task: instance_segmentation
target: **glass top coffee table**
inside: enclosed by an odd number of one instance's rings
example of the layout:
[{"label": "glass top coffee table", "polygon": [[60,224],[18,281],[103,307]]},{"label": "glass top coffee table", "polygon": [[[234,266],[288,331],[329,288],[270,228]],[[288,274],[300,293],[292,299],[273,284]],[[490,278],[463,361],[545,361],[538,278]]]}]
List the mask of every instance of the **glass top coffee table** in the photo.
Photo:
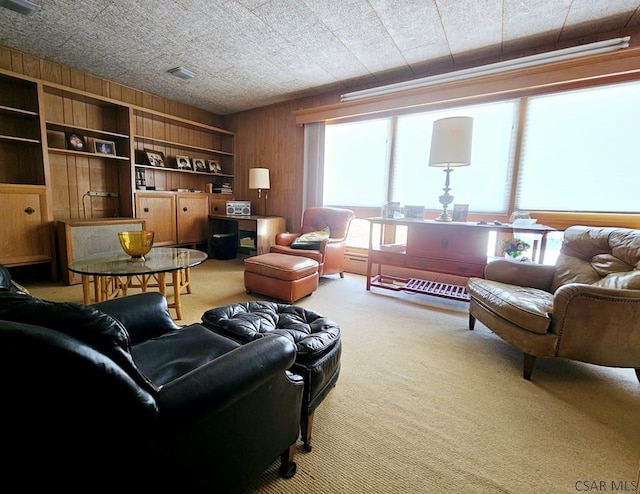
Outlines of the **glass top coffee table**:
[{"label": "glass top coffee table", "polygon": [[[182,319],[180,294],[186,287],[187,293],[191,293],[190,282],[190,268],[198,265],[205,261],[208,257],[206,253],[198,250],[185,248],[152,248],[143,261],[133,260],[122,251],[114,251],[95,254],[75,260],[69,264],[68,269],[73,272],[81,275],[82,281],[84,304],[91,304],[90,281],[94,281],[94,301],[98,302],[121,296],[126,296],[128,288],[140,288],[143,292],[150,288],[157,288],[166,298],[166,286],[173,286],[173,302],[169,302],[169,308],[175,308],[177,319]],[[166,277],[167,273],[171,273],[171,280],[167,282]]]}]

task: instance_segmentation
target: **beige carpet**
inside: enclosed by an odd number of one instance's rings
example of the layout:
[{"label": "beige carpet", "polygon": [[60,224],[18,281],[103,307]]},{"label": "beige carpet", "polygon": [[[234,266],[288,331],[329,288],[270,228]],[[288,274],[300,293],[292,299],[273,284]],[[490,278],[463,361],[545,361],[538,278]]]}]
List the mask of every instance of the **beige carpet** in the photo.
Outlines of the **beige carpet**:
[{"label": "beige carpet", "polygon": [[[637,492],[640,454],[640,386],[632,370],[607,368],[556,359],[539,359],[531,383],[521,379],[522,356],[479,323],[474,332],[467,329],[466,304],[423,296],[377,290],[366,292],[364,277],[348,274],[345,279],[324,277],[317,292],[297,303],[334,319],[341,326],[343,342],[342,372],[337,385],[316,411],[312,452],[306,454],[300,447],[296,458],[299,472],[289,481],[276,476],[277,462],[253,484],[252,492],[269,493],[565,493],[586,492],[593,482],[607,491]],[[193,270],[193,294],[183,296],[184,323],[196,322],[205,309],[238,301],[264,298],[244,293],[241,258],[235,261],[210,260]],[[39,282],[25,282],[33,295],[52,300],[81,301],[81,287]]]}]

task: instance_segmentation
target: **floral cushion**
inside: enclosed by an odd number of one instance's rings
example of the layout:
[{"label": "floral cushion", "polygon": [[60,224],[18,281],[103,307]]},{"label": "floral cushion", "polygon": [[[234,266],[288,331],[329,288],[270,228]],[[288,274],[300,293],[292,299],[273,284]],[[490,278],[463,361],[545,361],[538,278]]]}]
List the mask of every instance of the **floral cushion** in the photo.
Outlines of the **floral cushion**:
[{"label": "floral cushion", "polygon": [[328,239],[330,235],[330,230],[328,226],[323,229],[318,231],[309,232],[299,236],[292,242],[291,247],[295,249],[318,250],[320,247],[322,241]]}]

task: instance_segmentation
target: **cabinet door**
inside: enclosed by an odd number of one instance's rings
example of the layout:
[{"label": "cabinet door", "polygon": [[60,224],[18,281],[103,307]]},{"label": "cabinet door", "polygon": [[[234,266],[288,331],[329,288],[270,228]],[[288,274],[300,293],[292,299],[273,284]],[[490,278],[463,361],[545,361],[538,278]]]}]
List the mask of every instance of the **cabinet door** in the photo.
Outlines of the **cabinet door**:
[{"label": "cabinet door", "polygon": [[206,241],[206,227],[209,211],[208,195],[204,194],[178,194],[177,199],[177,216],[178,244],[192,244],[201,243]]},{"label": "cabinet door", "polygon": [[51,234],[47,220],[46,195],[44,187],[23,187],[7,185],[0,187],[0,209],[3,215],[3,225],[0,237],[0,263],[9,266],[51,261]]},{"label": "cabinet door", "polygon": [[409,226],[406,251],[407,255],[445,259],[465,260],[482,264],[486,262],[488,243],[488,230],[464,225],[421,223]]},{"label": "cabinet door", "polygon": [[154,241],[154,246],[176,245],[176,206],[175,195],[170,193],[147,193],[136,193],[136,217],[140,219],[144,219],[146,223],[145,229],[155,232]]}]

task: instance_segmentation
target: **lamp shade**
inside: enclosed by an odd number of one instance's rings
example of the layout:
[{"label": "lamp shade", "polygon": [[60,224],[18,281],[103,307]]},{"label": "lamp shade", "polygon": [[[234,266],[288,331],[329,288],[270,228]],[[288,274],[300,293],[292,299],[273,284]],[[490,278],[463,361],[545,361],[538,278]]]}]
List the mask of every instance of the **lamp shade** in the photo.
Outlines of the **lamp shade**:
[{"label": "lamp shade", "polygon": [[269,168],[251,168],[249,171],[249,189],[270,189]]},{"label": "lamp shade", "polygon": [[432,136],[429,162],[429,166],[440,167],[452,167],[469,166],[470,164],[472,141],[473,117],[451,117],[438,120],[434,122]]}]

